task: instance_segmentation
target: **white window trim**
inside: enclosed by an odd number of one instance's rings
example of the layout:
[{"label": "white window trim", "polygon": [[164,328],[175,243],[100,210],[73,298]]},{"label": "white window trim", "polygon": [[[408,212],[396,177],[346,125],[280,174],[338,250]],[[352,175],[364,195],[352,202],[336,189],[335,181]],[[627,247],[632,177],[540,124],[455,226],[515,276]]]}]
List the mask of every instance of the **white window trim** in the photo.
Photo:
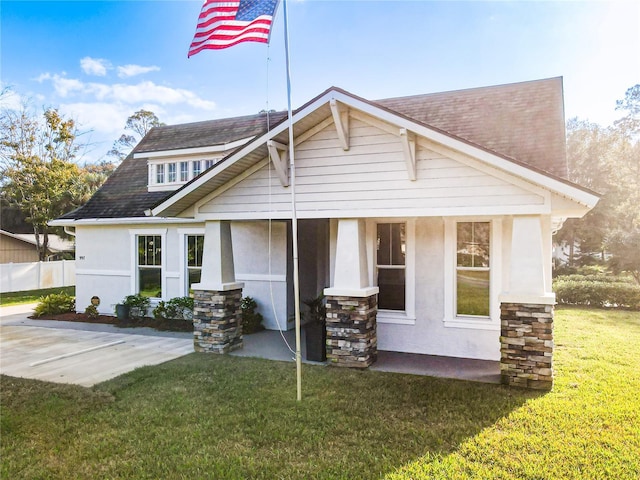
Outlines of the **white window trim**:
[{"label": "white window trim", "polygon": [[152,235],[161,236],[161,289],[163,296],[162,298],[152,297],[152,301],[157,299],[161,300],[167,296],[167,252],[166,243],[167,229],[159,229],[129,229],[130,239],[130,247],[131,279],[130,290],[133,295],[137,294],[139,280],[137,239],[139,235]]},{"label": "white window trim", "polygon": [[[148,159],[148,191],[152,192],[157,191],[169,191],[177,189],[195,178],[198,175],[194,175],[193,162],[200,162],[200,174],[205,171],[205,163],[210,160],[214,165],[221,160],[222,157],[204,157],[200,158],[194,158],[186,159],[174,158]],[[188,179],[185,181],[181,180],[180,175],[180,164],[184,162],[188,162]],[[157,169],[158,165],[164,165],[164,182],[157,182]],[[175,164],[175,181],[169,182],[169,164]]]},{"label": "white window trim", "polygon": [[179,241],[179,296],[184,297],[188,295],[187,283],[188,279],[187,274],[187,267],[186,260],[187,250],[186,237],[190,235],[205,235],[205,227],[200,228],[181,228],[177,230]]},{"label": "white window trim", "polygon": [[[498,218],[482,218],[476,217],[466,218],[462,217],[456,218],[444,218],[444,316],[443,320],[445,327],[462,328],[484,330],[500,330],[500,305],[498,297],[501,291],[502,267],[502,220]],[[490,289],[489,295],[490,307],[490,317],[456,315],[457,249],[457,222],[490,222]]]},{"label": "white window trim", "polygon": [[415,307],[415,276],[416,242],[415,232],[416,230],[416,218],[376,218],[374,219],[368,219],[366,223],[367,229],[367,248],[369,255],[369,276],[370,284],[374,285],[376,266],[376,254],[377,224],[382,223],[406,223],[406,229],[405,285],[405,311],[384,310],[379,309],[377,313],[377,323],[409,325],[414,325],[416,320]]}]

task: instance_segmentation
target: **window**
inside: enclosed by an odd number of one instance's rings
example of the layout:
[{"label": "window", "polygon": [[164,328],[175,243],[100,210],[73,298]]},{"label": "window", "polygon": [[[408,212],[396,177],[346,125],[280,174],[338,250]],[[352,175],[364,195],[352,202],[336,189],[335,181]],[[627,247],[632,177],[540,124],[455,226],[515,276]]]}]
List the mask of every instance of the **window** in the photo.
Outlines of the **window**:
[{"label": "window", "polygon": [[381,223],[377,224],[376,257],[377,284],[379,288],[378,305],[380,309],[405,311],[406,307],[405,293],[406,289],[406,223]]},{"label": "window", "polygon": [[164,164],[160,164],[156,165],[156,183],[160,184],[164,183],[165,179],[165,168]]},{"label": "window", "polygon": [[168,166],[168,183],[172,183],[176,182],[177,178],[176,173],[176,163],[169,163]]},{"label": "window", "polygon": [[138,284],[137,293],[150,297],[162,297],[162,262],[161,258],[162,244],[162,237],[159,235],[138,235],[137,239],[138,255]]},{"label": "window", "polygon": [[490,317],[490,232],[491,228],[489,222],[458,222],[456,228],[456,315]]},{"label": "window", "polygon": [[181,182],[185,182],[189,180],[189,171],[188,166],[189,168],[188,162],[180,162],[180,180]]},{"label": "window", "polygon": [[215,160],[211,159],[204,161],[205,165],[204,169],[208,169],[214,165]]},{"label": "window", "polygon": [[186,266],[187,270],[186,274],[187,282],[187,291],[190,295],[191,291],[192,285],[201,281],[202,260],[203,255],[204,235],[186,235]]},{"label": "window", "polygon": [[201,162],[200,160],[192,161],[193,175],[194,178],[201,174]]}]

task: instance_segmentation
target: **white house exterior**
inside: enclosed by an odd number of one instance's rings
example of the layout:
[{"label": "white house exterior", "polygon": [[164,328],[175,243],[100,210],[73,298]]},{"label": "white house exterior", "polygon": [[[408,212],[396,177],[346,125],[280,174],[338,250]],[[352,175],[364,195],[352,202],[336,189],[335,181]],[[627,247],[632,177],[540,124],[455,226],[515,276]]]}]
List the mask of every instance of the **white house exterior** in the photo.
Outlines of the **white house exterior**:
[{"label": "white house exterior", "polygon": [[[584,216],[598,201],[596,194],[567,181],[561,78],[372,102],[332,87],[294,112],[293,118],[301,296],[304,300],[324,291],[328,302],[327,325],[329,357],[334,364],[365,367],[375,361],[376,349],[501,361],[504,383],[549,389],[552,381],[552,329],[554,296],[551,290],[552,236],[566,218]],[[281,111],[268,118],[263,115],[152,129],[88,205],[57,220],[54,224],[76,227],[77,305],[81,311],[95,294],[101,297],[105,314],[126,295],[143,290],[162,300],[195,292],[197,325],[196,349],[223,351],[242,345],[236,324],[219,319],[211,322],[211,305],[225,309],[224,318],[233,317],[241,294],[256,298],[268,329],[290,328],[293,314],[291,200],[287,122]]]}]

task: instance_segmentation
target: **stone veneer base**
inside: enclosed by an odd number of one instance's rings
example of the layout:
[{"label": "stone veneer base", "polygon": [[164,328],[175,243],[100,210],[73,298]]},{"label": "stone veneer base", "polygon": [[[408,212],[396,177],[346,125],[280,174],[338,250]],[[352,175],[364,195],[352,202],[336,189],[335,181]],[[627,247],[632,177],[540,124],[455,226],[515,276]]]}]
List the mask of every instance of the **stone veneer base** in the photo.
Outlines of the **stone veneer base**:
[{"label": "stone veneer base", "polygon": [[332,366],[360,368],[368,368],[377,358],[377,336],[376,332],[377,294],[366,297],[327,296],[326,310],[327,350],[327,356]]},{"label": "stone veneer base", "polygon": [[554,309],[553,305],[507,303],[501,303],[501,380],[503,384],[520,387],[542,390],[550,390],[553,385],[553,323]]},{"label": "stone veneer base", "polygon": [[207,352],[223,354],[243,347],[241,305],[242,289],[224,291],[194,290],[194,314],[193,318],[194,332],[194,348],[196,352]]}]

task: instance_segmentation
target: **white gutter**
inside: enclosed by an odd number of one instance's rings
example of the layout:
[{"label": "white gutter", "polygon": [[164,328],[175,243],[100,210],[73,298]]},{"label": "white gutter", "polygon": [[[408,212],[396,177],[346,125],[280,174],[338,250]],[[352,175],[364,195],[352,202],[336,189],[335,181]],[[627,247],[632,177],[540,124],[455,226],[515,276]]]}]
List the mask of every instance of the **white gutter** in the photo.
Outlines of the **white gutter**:
[{"label": "white gutter", "polygon": [[121,225],[146,224],[189,224],[193,223],[202,224],[203,221],[190,218],[148,217],[131,217],[127,218],[96,218],[72,220],[59,219],[48,222],[50,226],[74,227],[81,226]]}]

